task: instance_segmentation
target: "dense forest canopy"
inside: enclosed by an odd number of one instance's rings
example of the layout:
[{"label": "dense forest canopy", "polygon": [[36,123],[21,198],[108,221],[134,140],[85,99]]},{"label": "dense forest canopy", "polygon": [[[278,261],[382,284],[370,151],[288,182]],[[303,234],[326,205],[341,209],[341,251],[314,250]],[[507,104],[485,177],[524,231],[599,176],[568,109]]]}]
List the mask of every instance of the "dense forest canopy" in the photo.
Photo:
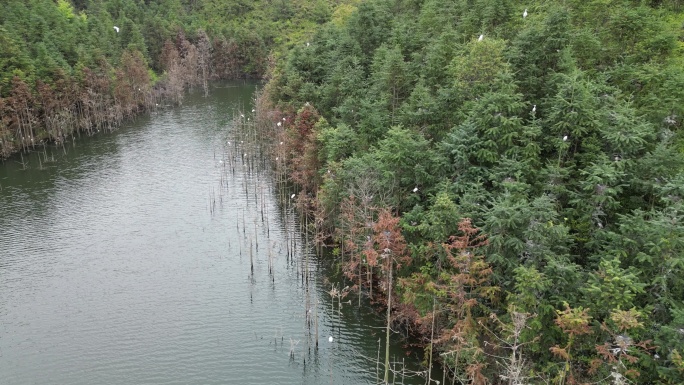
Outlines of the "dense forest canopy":
[{"label": "dense forest canopy", "polygon": [[373,300],[385,303],[392,283],[393,321],[423,337],[427,357],[439,358],[457,383],[557,384],[600,383],[684,384],[684,133],[684,15],[679,1],[367,0],[343,22],[324,24],[307,45],[295,46],[277,68],[267,89],[278,111],[287,117],[279,156],[291,178],[302,190],[300,202],[313,210],[321,242],[333,240],[335,256],[350,281]]},{"label": "dense forest canopy", "polygon": [[274,164],[302,191],[297,196],[299,206],[308,210],[318,243],[327,245],[353,290],[390,309],[391,322],[421,338],[426,362],[440,361],[455,383],[558,384],[603,383],[684,384],[684,60],[684,16],[681,1],[591,0],[315,0],[145,0],[0,0],[0,158],[48,142],[62,143],[73,132],[109,129],[124,119],[167,103],[181,103],[187,87],[206,87],[212,79],[268,76],[270,80],[257,106],[260,121],[275,134]]}]

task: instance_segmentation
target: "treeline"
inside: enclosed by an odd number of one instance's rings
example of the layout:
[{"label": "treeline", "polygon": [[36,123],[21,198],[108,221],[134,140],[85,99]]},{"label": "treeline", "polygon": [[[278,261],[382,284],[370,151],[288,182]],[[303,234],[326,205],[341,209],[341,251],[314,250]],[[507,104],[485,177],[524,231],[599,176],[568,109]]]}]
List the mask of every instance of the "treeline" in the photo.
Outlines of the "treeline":
[{"label": "treeline", "polygon": [[273,103],[272,128],[278,134],[275,161],[300,188],[299,203],[310,210],[319,242],[334,245],[334,254],[354,289],[380,303],[391,304],[393,322],[423,337],[426,361],[439,360],[456,384],[684,383],[684,141],[682,127],[684,108],[683,16],[680,1],[567,0],[563,1],[457,0],[369,0],[320,28],[310,42],[293,47],[266,89]]},{"label": "treeline", "polygon": [[0,158],[49,142],[60,142],[76,131],[94,131],[113,128],[123,120],[165,103],[180,103],[187,87],[207,87],[211,79],[260,78],[265,76],[271,62],[285,49],[301,39],[318,24],[329,20],[343,2],[319,1],[169,0],[146,1],[138,0],[3,0],[0,16]]}]

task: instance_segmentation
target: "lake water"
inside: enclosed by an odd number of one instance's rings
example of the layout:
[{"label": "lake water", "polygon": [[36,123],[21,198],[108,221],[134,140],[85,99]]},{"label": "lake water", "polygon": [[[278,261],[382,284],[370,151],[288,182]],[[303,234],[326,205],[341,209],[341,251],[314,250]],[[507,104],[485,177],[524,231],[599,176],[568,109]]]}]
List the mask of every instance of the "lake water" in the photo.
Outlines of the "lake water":
[{"label": "lake water", "polygon": [[[305,244],[286,191],[278,191],[257,143],[251,142],[231,123],[236,110],[249,111],[255,84],[233,83],[215,86],[207,98],[191,93],[180,108],[168,108],[137,119],[114,132],[69,139],[64,147],[51,147],[0,163],[0,384],[376,384],[378,347],[384,356],[383,314],[366,307],[357,308],[355,295],[348,296],[339,312],[337,300],[332,307],[327,271]],[[415,362],[397,342],[392,349],[393,360],[416,369]],[[319,349],[315,350],[315,329],[306,327],[307,314],[319,324]],[[422,384],[425,379],[397,376],[395,383]],[[308,294],[302,273],[311,271]]]}]

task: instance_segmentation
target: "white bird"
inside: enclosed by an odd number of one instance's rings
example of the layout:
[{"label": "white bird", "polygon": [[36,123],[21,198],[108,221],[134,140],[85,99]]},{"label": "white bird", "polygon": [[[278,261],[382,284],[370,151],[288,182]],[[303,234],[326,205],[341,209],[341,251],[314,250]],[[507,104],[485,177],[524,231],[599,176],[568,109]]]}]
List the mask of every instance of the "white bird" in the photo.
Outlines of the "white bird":
[{"label": "white bird", "polygon": [[309,41],[308,43],[307,41],[306,46],[309,47],[310,45]]},{"label": "white bird", "polygon": [[566,140],[567,142],[568,137],[566,134],[563,138],[564,143]]},{"label": "white bird", "polygon": [[532,113],[533,111],[533,113],[536,112],[536,105],[537,104],[533,105]]},{"label": "white bird", "polygon": [[418,187],[417,186],[411,191],[414,193],[416,193],[418,191]]},{"label": "white bird", "polygon": [[523,13],[523,18],[526,18],[528,15],[528,11],[526,8]]},{"label": "white bird", "polygon": [[255,111],[255,109],[252,109],[252,113],[256,112]]},{"label": "white bird", "polygon": [[113,27],[116,32],[119,33],[120,28],[117,26],[115,26]]},{"label": "white bird", "polygon": [[280,145],[284,144],[283,143],[282,140],[279,144]]},{"label": "white bird", "polygon": [[293,199],[295,198],[296,194],[293,193],[290,198]]},{"label": "white bird", "polygon": [[329,336],[328,340],[331,344],[333,341],[333,337],[331,336]]},{"label": "white bird", "polygon": [[282,125],[281,121],[280,123],[279,121],[277,124],[278,127],[281,127]]},{"label": "white bird", "polygon": [[284,121],[286,121],[286,118],[284,117],[281,119]]},{"label": "white bird", "polygon": [[484,37],[484,36],[482,33],[480,36],[479,34],[478,41],[483,41]]},{"label": "white bird", "polygon": [[242,117],[240,118],[244,118],[244,114],[239,115]]}]

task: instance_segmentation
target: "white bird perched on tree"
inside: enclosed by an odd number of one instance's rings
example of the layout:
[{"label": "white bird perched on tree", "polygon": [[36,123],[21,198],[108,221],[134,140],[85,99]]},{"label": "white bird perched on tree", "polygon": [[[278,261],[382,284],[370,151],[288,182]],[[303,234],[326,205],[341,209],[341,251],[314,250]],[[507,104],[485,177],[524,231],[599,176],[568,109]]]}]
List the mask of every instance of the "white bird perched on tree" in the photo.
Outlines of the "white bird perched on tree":
[{"label": "white bird perched on tree", "polygon": [[332,336],[329,336],[328,340],[331,344],[332,343],[334,339],[333,338]]},{"label": "white bird perched on tree", "polygon": [[484,37],[484,36],[482,33],[480,36],[479,34],[478,41],[483,41]]},{"label": "white bird perched on tree", "polygon": [[524,17],[522,18],[526,18],[528,15],[528,11],[529,10],[525,9],[522,16]]},{"label": "white bird perched on tree", "polygon": [[120,29],[118,26],[113,26],[114,29],[118,34]]},{"label": "white bird perched on tree", "polygon": [[418,191],[418,187],[417,186],[411,191],[414,193],[416,193]]},{"label": "white bird perched on tree", "polygon": [[567,142],[568,137],[566,134],[563,138],[564,143],[566,140]]},{"label": "white bird perched on tree", "polygon": [[281,122],[277,122],[277,126],[280,127],[282,126],[282,123]]},{"label": "white bird perched on tree", "polygon": [[533,113],[536,112],[536,105],[537,104],[533,105],[532,113],[533,111]]},{"label": "white bird perched on tree", "polygon": [[290,198],[293,199],[295,198],[296,194],[293,193]]}]

